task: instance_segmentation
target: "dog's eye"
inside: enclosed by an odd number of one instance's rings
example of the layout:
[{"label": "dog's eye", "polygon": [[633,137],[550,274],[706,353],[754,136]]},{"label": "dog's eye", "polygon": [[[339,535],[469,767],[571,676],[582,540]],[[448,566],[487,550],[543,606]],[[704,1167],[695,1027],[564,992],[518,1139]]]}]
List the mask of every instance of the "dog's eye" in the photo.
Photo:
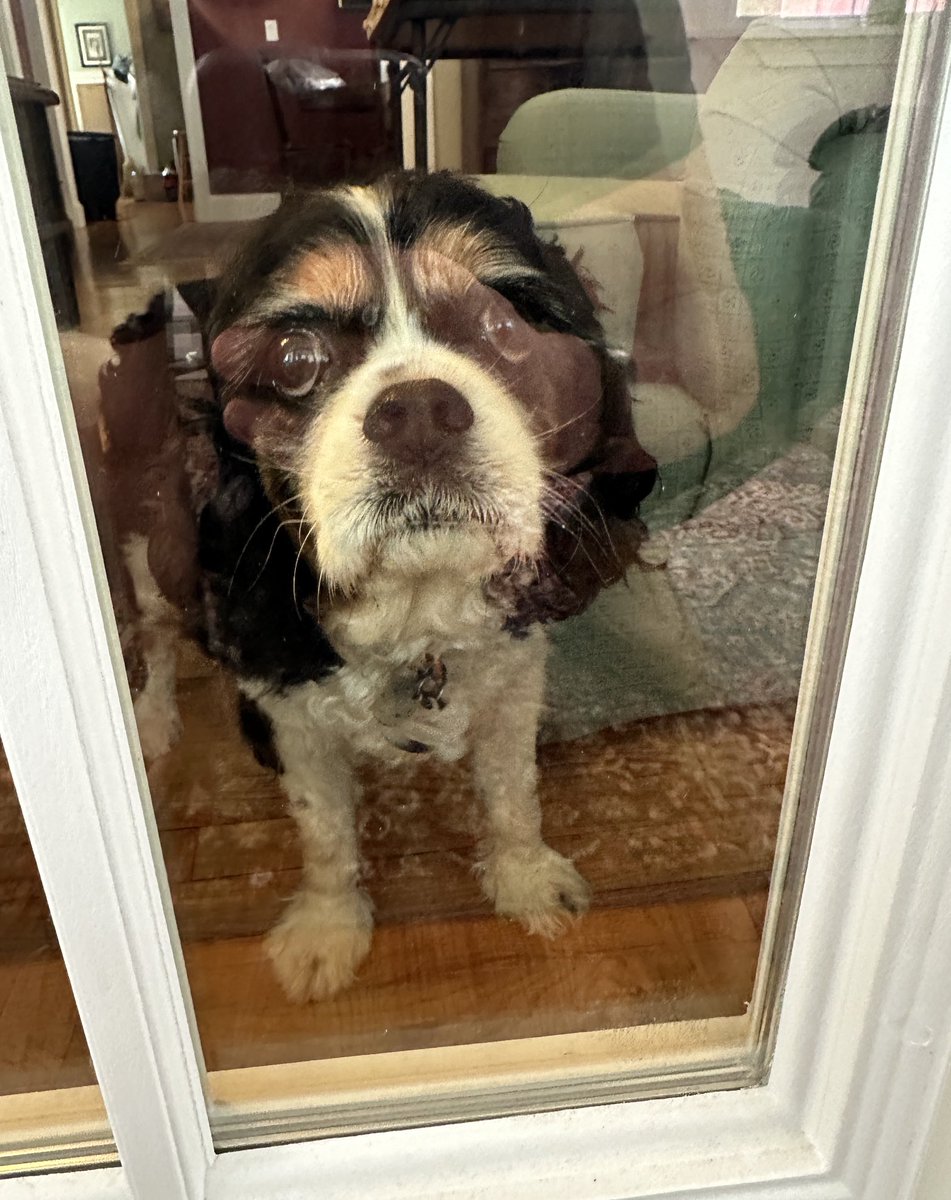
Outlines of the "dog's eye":
[{"label": "dog's eye", "polygon": [[508,361],[518,363],[527,358],[530,352],[530,343],[525,325],[512,306],[500,296],[495,296],[482,313],[481,322],[482,337],[491,344],[495,351]]},{"label": "dog's eye", "polygon": [[274,341],[268,357],[268,375],[275,388],[283,395],[289,398],[300,398],[308,394],[318,381],[329,361],[329,352],[314,332],[303,330],[289,330]]}]

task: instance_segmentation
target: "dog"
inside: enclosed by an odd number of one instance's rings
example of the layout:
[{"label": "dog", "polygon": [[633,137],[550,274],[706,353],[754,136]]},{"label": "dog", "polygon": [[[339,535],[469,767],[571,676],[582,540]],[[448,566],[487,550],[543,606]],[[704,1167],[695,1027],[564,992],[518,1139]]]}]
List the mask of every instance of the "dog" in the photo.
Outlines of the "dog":
[{"label": "dog", "polygon": [[525,205],[493,196],[457,175],[398,173],[363,187],[343,187],[291,198],[260,225],[218,282],[205,336],[215,393],[211,424],[217,472],[197,519],[200,640],[238,678],[241,726],[259,761],[279,772],[303,847],[303,882],[265,944],[284,991],[294,1001],[320,1000],[350,985],[372,942],[373,906],[363,887],[356,830],[357,766],[367,757],[396,765],[418,755],[449,763],[468,754],[486,817],[477,865],[484,893],[497,912],[546,937],[589,906],[589,888],[572,863],[543,841],[534,749],[544,693],[547,624],[576,615],[635,561],[645,532],[636,513],[656,479],[656,465],[634,436],[628,371],[606,348],[593,301],[561,249],[540,240]]}]

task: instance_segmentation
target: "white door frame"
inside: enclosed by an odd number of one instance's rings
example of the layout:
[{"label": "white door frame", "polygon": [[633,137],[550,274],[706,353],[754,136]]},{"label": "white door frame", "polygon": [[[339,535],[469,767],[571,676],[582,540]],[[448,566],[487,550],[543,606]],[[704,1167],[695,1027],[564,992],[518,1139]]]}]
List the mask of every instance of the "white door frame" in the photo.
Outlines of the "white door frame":
[{"label": "white door frame", "polygon": [[130,714],[103,577],[56,342],[4,94],[0,121],[0,566],[0,726],[123,1164],[122,1168],[0,1182],[0,1197],[134,1197],[138,1200],[287,1200],[309,1198],[517,1197],[521,1200],[690,1200],[911,1200],[951,1059],[951,622],[951,422],[947,394],[951,371],[951,221],[951,119],[943,80],[937,145],[876,492],[769,1081],[761,1087],[213,1154],[188,999],[181,988],[177,934],[168,921],[167,891]]}]

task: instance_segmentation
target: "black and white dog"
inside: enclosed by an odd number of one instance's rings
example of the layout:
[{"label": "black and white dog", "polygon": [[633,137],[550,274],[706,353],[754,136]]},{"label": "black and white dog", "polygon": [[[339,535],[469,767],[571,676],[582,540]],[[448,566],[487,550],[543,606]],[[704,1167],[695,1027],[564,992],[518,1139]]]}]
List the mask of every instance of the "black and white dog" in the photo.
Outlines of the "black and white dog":
[{"label": "black and white dog", "polygon": [[328,996],[350,983],[371,942],[372,904],[363,889],[355,823],[356,765],[366,756],[395,763],[417,754],[452,762],[468,752],[487,819],[478,865],[485,894],[499,912],[546,936],[588,905],[588,888],[570,861],[544,844],[536,788],[535,742],[544,688],[546,624],[577,613],[634,561],[643,531],[635,513],[655,480],[655,465],[634,437],[628,380],[608,354],[591,300],[562,252],[538,239],[527,208],[448,174],[390,176],[367,188],[344,188],[291,200],[261,225],[220,282],[207,334],[217,392],[217,480],[198,522],[204,642],[239,678],[242,726],[260,760],[278,769],[303,841],[303,885],[268,940],[268,950],[287,995],[300,1001]]}]

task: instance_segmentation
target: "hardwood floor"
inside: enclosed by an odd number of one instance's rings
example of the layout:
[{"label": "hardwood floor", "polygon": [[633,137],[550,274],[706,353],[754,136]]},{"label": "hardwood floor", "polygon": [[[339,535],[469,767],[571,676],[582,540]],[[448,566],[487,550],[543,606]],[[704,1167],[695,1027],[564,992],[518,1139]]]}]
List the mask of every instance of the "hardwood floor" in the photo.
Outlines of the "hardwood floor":
[{"label": "hardwood floor", "polygon": [[[218,1069],[742,1013],[751,996],[792,724],[791,704],[699,713],[646,721],[540,751],[547,837],[575,859],[596,892],[593,910],[554,942],[533,938],[487,911],[470,866],[477,810],[462,770],[427,772],[396,780],[371,775],[360,827],[379,923],[372,951],[354,987],[328,1003],[300,1008],[283,1000],[263,953],[260,939],[297,883],[300,855],[277,780],[255,763],[234,730],[232,685],[194,651],[181,651],[179,697],[185,723],[183,742],[149,769],[153,800],[206,1062]],[[89,1083],[94,1077],[8,774],[0,775],[0,1095]],[[84,332],[101,336],[167,281],[200,275],[232,235],[176,235],[174,205],[124,207],[126,221],[89,230],[80,291]]]},{"label": "hardwood floor", "polygon": [[759,937],[743,897],[727,899],[593,911],[551,943],[525,935],[517,926],[488,917],[408,923],[381,928],[356,986],[330,1001],[310,1008],[286,1004],[255,939],[195,944],[185,952],[208,1067],[216,1069],[606,1029],[664,1021],[742,1014],[750,997]]},{"label": "hardwood floor", "polygon": [[[461,770],[419,771],[398,781],[370,775],[361,823],[367,878],[379,921],[372,951],[354,987],[331,1001],[303,1008],[285,1002],[262,950],[261,938],[297,885],[300,853],[276,777],[259,767],[236,735],[229,690],[215,672],[186,657],[179,693],[186,730],[182,742],[149,770],[154,806],[205,1057],[209,1070],[597,1029],[741,1013],[751,996],[791,722],[788,706],[663,718],[540,751],[547,837],[556,848],[573,855],[594,889],[594,909],[553,942],[531,937],[488,912],[470,867],[476,832],[471,795]],[[8,778],[0,777],[0,825],[3,843],[0,918],[0,1089],[6,1092],[87,1083],[92,1073]]]}]

